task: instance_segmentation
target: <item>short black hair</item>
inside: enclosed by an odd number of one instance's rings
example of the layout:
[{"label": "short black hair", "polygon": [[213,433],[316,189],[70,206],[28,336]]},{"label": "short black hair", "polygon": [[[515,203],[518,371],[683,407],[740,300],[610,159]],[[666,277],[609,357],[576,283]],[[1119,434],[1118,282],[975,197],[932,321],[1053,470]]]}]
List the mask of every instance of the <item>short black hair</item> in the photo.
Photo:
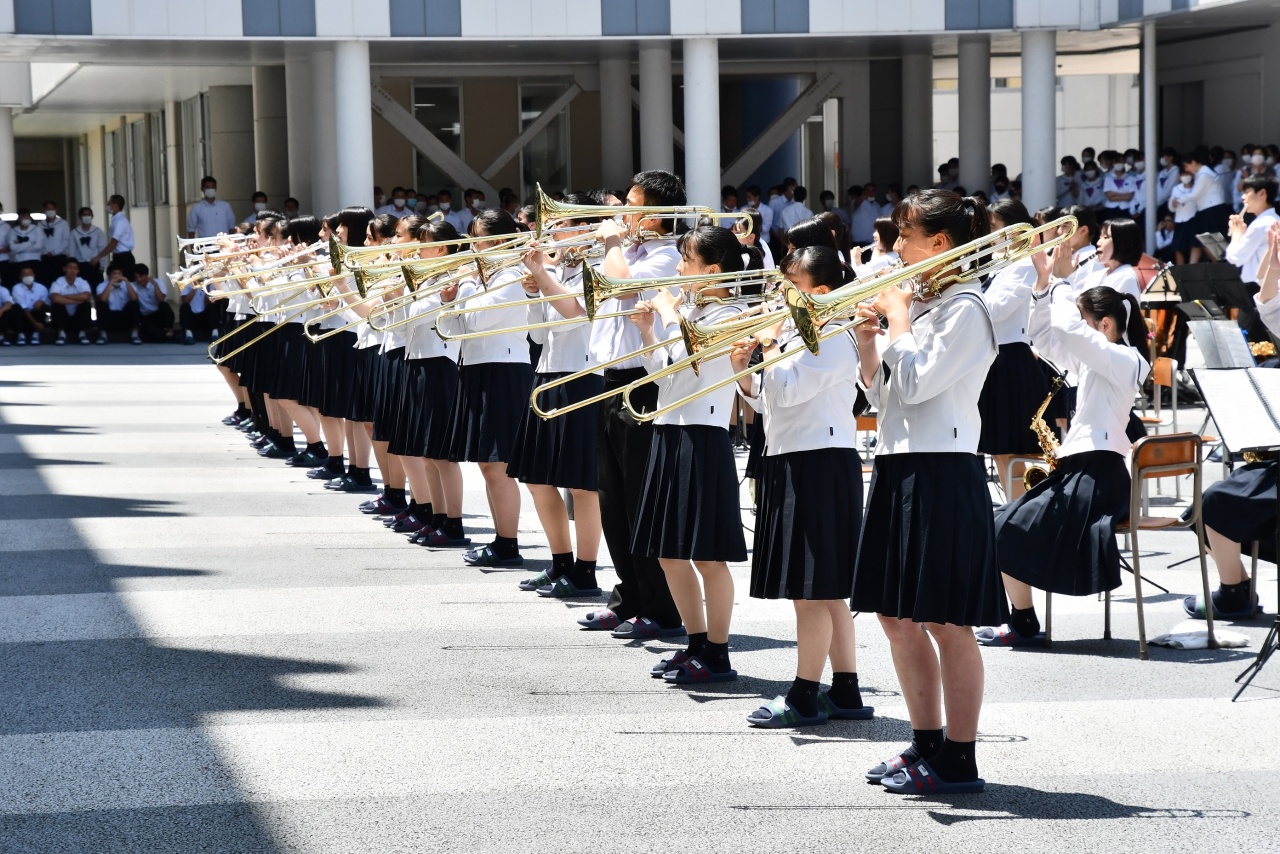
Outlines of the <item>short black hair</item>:
[{"label": "short black hair", "polygon": [[203,189],[206,184],[212,184],[216,185],[217,183],[216,179],[212,175],[207,175],[201,178],[201,188]]},{"label": "short black hair", "polygon": [[1251,174],[1241,181],[1241,190],[1251,190],[1264,193],[1268,204],[1275,205],[1277,197],[1277,190],[1280,185],[1275,175],[1270,171],[1257,174]]},{"label": "short black hair", "polygon": [[108,200],[108,204],[115,202],[123,210],[126,206],[126,202],[124,197],[119,194],[112,194]]},{"label": "short black hair", "polygon": [[292,202],[296,206],[300,206],[300,202],[296,198],[290,197],[285,199],[284,203],[286,207]]},{"label": "short black hair", "polygon": [[807,199],[807,192],[806,188],[798,184],[793,191],[793,200],[802,203]]},{"label": "short black hair", "polygon": [[261,191],[255,191],[252,196],[252,200],[256,202],[260,199],[265,202],[268,200],[267,194]]},{"label": "short black hair", "polygon": [[1144,248],[1144,240],[1141,227],[1131,218],[1114,218],[1103,223],[1102,228],[1108,229],[1112,242],[1112,257],[1121,263],[1133,266],[1139,264]]},{"label": "short black hair", "polygon": [[631,181],[631,187],[638,187],[642,190],[645,206],[673,207],[684,206],[688,203],[685,187],[680,178],[672,173],[664,170],[647,170],[635,174]]},{"label": "short black hair", "polygon": [[146,275],[150,275],[150,270],[148,266],[142,263],[138,263],[134,265],[135,274]]}]

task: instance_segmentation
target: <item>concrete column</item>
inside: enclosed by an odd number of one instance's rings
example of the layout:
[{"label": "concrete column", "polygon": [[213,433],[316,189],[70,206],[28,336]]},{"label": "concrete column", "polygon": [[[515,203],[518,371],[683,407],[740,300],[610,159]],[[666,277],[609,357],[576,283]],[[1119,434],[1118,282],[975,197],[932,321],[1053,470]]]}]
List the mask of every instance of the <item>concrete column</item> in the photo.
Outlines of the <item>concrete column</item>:
[{"label": "concrete column", "polygon": [[635,171],[632,146],[633,134],[631,80],[631,59],[627,56],[603,59],[600,63],[600,106],[601,160],[604,185],[613,188],[626,187]]},{"label": "concrete column", "polygon": [[[316,216],[324,216],[336,212],[340,209],[338,188],[336,110],[333,88],[323,82],[334,79],[334,50],[327,45],[316,50],[311,59],[314,81],[322,81],[312,86],[313,99],[311,114],[311,127],[312,155],[311,169],[312,211]],[[361,204],[372,205],[371,198]],[[366,195],[373,191],[371,187]]]},{"label": "concrete column", "polygon": [[990,181],[990,157],[991,135],[990,106],[990,40],[987,34],[959,35],[958,54],[959,81],[958,86],[960,184],[970,193],[976,190],[987,191]]},{"label": "concrete column", "polygon": [[335,43],[333,92],[336,110],[338,186],[339,204],[344,207],[354,205],[371,205],[374,181],[372,134],[371,79],[368,41],[347,40]]},{"label": "concrete column", "polygon": [[672,74],[671,47],[669,42],[641,42],[639,50],[641,159],[640,168],[646,170],[659,169],[674,170],[674,142],[672,130]]},{"label": "concrete column", "polygon": [[208,129],[211,159],[211,174],[218,182],[218,197],[230,204],[237,218],[242,219],[252,210],[251,198],[255,188],[253,105],[252,87],[247,85],[209,86],[208,92],[210,124]]},{"label": "concrete column", "polygon": [[1143,23],[1142,38],[1141,73],[1142,123],[1141,146],[1145,163],[1146,179],[1144,183],[1145,209],[1145,246],[1150,253],[1155,249],[1157,178],[1159,169],[1157,127],[1157,103],[1158,93],[1156,28],[1154,20]]},{"label": "concrete column", "polygon": [[690,38],[683,41],[685,161],[685,180],[689,204],[706,206],[718,211],[720,200],[720,120],[718,40],[714,38]]},{"label": "concrete column", "polygon": [[18,204],[16,186],[16,160],[13,130],[13,113],[10,107],[0,105],[0,203],[5,213],[12,213],[16,211]]},{"label": "concrete column", "polygon": [[1052,30],[1028,30],[1021,34],[1022,110],[1022,197],[1025,204],[1030,211],[1053,204],[1055,200],[1056,122],[1056,32]]},{"label": "concrete column", "polygon": [[287,124],[288,195],[298,198],[300,213],[316,214],[312,189],[312,111],[314,107],[313,94],[312,64],[310,54],[304,50],[291,50],[286,47],[285,81]]},{"label": "concrete column", "polygon": [[[184,170],[182,157],[181,130],[180,120],[181,112],[181,104],[177,101],[166,102],[164,115],[165,129],[166,163],[169,204],[165,233],[185,237],[187,232],[187,207],[184,203],[185,193],[182,185]],[[180,263],[182,256],[178,253],[176,265]]]},{"label": "concrete column", "polygon": [[[856,60],[841,65],[838,70],[841,77],[841,84],[837,92],[840,102],[840,168],[843,176],[840,187],[833,188],[838,200],[842,200],[844,188],[853,183],[863,183],[871,179],[872,168],[871,157],[871,127],[867,117],[871,110],[872,99],[869,60]],[[816,205],[816,197],[812,188],[810,197]]]},{"label": "concrete column", "polygon": [[284,199],[289,195],[286,79],[284,66],[254,66],[252,70],[255,153],[255,174],[256,190],[266,193],[272,206],[282,210]]},{"label": "concrete column", "polygon": [[[932,186],[936,176],[933,149],[933,118],[932,114],[933,94],[933,59],[930,44],[907,48],[902,57],[902,123],[903,165],[901,178],[903,189],[913,184],[926,188]],[[838,198],[843,199],[843,195],[838,193]]]}]

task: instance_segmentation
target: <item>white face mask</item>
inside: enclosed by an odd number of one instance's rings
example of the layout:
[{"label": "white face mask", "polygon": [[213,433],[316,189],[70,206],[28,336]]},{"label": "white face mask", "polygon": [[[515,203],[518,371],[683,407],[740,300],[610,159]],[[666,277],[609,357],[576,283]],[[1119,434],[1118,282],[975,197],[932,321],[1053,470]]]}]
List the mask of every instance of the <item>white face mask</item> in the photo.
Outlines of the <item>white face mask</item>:
[{"label": "white face mask", "polygon": [[32,220],[28,219],[21,219],[20,222],[21,227],[26,228],[32,226]]},{"label": "white face mask", "polygon": [[393,205],[398,209],[403,209],[406,205],[406,199],[402,198],[394,198],[393,201]]},{"label": "white face mask", "polygon": [[1193,176],[1189,175],[1182,175],[1180,179],[1182,184],[1185,185],[1190,186],[1193,180]]},{"label": "white face mask", "polygon": [[955,169],[949,169],[948,174],[949,178],[954,179],[958,178],[959,174],[959,168]]},{"label": "white face mask", "polygon": [[1159,160],[1161,167],[1166,168],[1171,165],[1171,158],[1167,157],[1161,157]]},{"label": "white face mask", "polygon": [[1266,159],[1264,155],[1260,154],[1254,154],[1249,158],[1250,162],[1254,165],[1263,165]]},{"label": "white face mask", "polygon": [[1229,170],[1234,168],[1235,163],[1234,159],[1230,158],[1225,158],[1223,161],[1223,166]]},{"label": "white face mask", "polygon": [[92,224],[93,220],[93,216],[81,216],[81,220],[82,224],[87,226]]},{"label": "white face mask", "polygon": [[472,208],[476,211],[481,211],[485,210],[486,206],[486,201],[479,199],[475,199],[472,203]]},{"label": "white face mask", "polygon": [[1267,156],[1264,161],[1265,165],[1270,166],[1275,164],[1275,158],[1272,156]]},{"label": "white face mask", "polygon": [[46,221],[52,221],[57,219],[57,210],[45,210]]},{"label": "white face mask", "polygon": [[1137,161],[1133,164],[1135,171],[1140,171],[1144,170],[1145,166],[1145,161]]},{"label": "white face mask", "polygon": [[385,195],[378,195],[375,199],[375,206],[380,207],[385,204]]},{"label": "white face mask", "polygon": [[1114,173],[1116,177],[1121,177],[1125,174],[1126,170],[1125,164],[1119,162],[1114,168]]},{"label": "white face mask", "polygon": [[266,210],[267,206],[266,202],[254,202],[254,208],[256,212],[260,212]]},{"label": "white face mask", "polygon": [[21,280],[23,284],[27,286],[31,286],[34,282],[34,276],[23,276]]},{"label": "white face mask", "polygon": [[204,198],[211,200],[215,199],[216,195],[216,189],[212,188],[206,188],[203,192]]},{"label": "white face mask", "polygon": [[441,201],[439,204],[439,210],[445,212],[449,211],[451,206],[451,202],[447,201]]},{"label": "white face mask", "polygon": [[428,205],[427,210],[429,215],[439,212],[439,205]]},{"label": "white face mask", "polygon": [[1087,180],[1093,180],[1097,178],[1098,174],[1095,170],[1086,170],[1084,174]]}]

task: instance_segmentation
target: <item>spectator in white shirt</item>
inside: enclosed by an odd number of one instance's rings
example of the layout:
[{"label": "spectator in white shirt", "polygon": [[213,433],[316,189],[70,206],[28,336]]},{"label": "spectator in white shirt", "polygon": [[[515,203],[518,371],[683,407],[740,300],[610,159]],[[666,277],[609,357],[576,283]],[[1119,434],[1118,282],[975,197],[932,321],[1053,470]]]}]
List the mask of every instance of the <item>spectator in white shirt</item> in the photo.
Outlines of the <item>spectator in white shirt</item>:
[{"label": "spectator in white shirt", "polygon": [[1175,223],[1172,214],[1166,214],[1157,227],[1155,235],[1155,248],[1154,257],[1161,262],[1174,263],[1174,252],[1173,245],[1175,233]]},{"label": "spectator in white shirt", "polygon": [[130,286],[131,295],[138,305],[139,321],[139,331],[144,340],[161,342],[173,339],[173,312],[166,299],[166,290],[163,283],[150,275],[149,267],[139,263],[136,267],[136,279]]},{"label": "spectator in white shirt", "polygon": [[1145,163],[1140,152],[1134,150],[1126,153],[1126,161],[1131,155],[1134,161],[1128,165],[1127,177],[1133,189],[1133,196],[1130,202],[1128,214],[1141,225],[1143,224],[1146,210],[1146,199],[1145,186],[1148,176],[1145,170]]},{"label": "spectator in white shirt", "polygon": [[20,269],[20,281],[12,287],[11,294],[16,307],[9,312],[9,329],[17,334],[16,343],[20,346],[27,344],[27,335],[31,337],[31,344],[37,345],[41,344],[40,335],[48,324],[49,300],[49,291],[45,286],[36,281],[34,270],[30,265]]},{"label": "spectator in white shirt", "polygon": [[[78,211],[79,223],[70,233],[69,257],[79,261],[82,274],[85,279],[95,286],[102,280],[102,267],[94,259],[102,255],[108,241],[102,230],[93,224],[93,210],[88,207],[83,207]],[[51,276],[46,281],[51,281],[57,276]]]},{"label": "spectator in white shirt", "polygon": [[261,191],[258,191],[253,194],[252,199],[253,210],[243,221],[249,223],[256,223],[260,214],[268,210],[269,204],[268,195]]},{"label": "spectator in white shirt", "polygon": [[1174,189],[1178,184],[1181,171],[1180,158],[1176,150],[1172,148],[1167,147],[1161,150],[1159,161],[1160,168],[1157,178],[1157,187],[1156,196],[1157,206],[1167,208]]},{"label": "spectator in white shirt", "polygon": [[812,212],[804,203],[807,198],[807,189],[801,186],[796,186],[792,191],[792,201],[784,208],[779,216],[779,229],[784,232],[797,223],[813,216]]},{"label": "spectator in white shirt", "polygon": [[865,245],[870,243],[874,236],[874,223],[880,216],[880,205],[876,198],[877,190],[875,183],[866,183],[863,187],[850,221],[851,238],[855,245]]},{"label": "spectator in white shirt", "polygon": [[211,335],[216,328],[215,312],[211,310],[204,290],[195,283],[188,282],[181,288],[180,295],[179,320],[183,331],[183,343],[188,345],[196,343],[194,333],[198,330]]},{"label": "spectator in white shirt", "polygon": [[464,223],[469,222],[459,211],[453,210],[451,190],[441,189],[437,194],[437,202],[439,211],[443,216],[445,221],[451,223],[460,234],[466,234],[466,227]]},{"label": "spectator in white shirt", "polygon": [[12,260],[16,264],[36,263],[41,259],[43,243],[43,232],[34,222],[29,210],[21,207],[18,211],[18,224],[12,227],[9,242]]},{"label": "spectator in white shirt", "polygon": [[1235,169],[1236,157],[1234,152],[1215,146],[1212,150],[1212,156],[1214,160],[1214,171],[1222,188],[1224,199],[1232,201],[1235,194]]},{"label": "spectator in white shirt", "polygon": [[739,209],[743,219],[735,219],[732,226],[732,230],[744,247],[756,247],[760,249],[763,255],[762,269],[773,269],[776,265],[768,242],[763,239],[764,231],[762,211],[748,208]]},{"label": "spectator in white shirt", "polygon": [[464,217],[468,227],[473,219],[485,210],[487,205],[484,193],[479,190],[471,188],[467,188],[464,192],[464,207],[459,213]]},{"label": "spectator in white shirt", "polygon": [[[1268,248],[1267,230],[1280,219],[1275,210],[1278,183],[1274,175],[1268,174],[1252,175],[1244,180],[1242,190],[1244,207],[1242,214],[1232,214],[1229,220],[1230,241],[1226,253],[1226,260],[1240,268],[1242,281],[1247,284],[1259,282],[1258,269]],[[1252,221],[1246,224],[1245,219],[1248,214],[1253,216]]]},{"label": "spectator in white shirt", "polygon": [[136,261],[133,254],[135,239],[131,225],[124,211],[125,201],[123,196],[116,194],[108,199],[108,208],[111,214],[109,239],[105,246],[93,257],[89,259],[89,264],[96,265],[108,257],[113,261],[119,262],[127,277],[132,274]]},{"label": "spectator in white shirt", "polygon": [[11,346],[8,336],[8,330],[11,324],[12,317],[16,315],[14,301],[8,289],[0,284],[0,346]]},{"label": "spectator in white shirt", "polygon": [[1067,155],[1060,160],[1061,174],[1055,178],[1055,191],[1058,208],[1064,208],[1078,203],[1079,185],[1077,175],[1079,171],[1079,163],[1073,156]]},{"label": "spectator in white shirt", "polygon": [[730,185],[724,185],[721,190],[721,211],[727,213],[738,211],[738,193],[736,188]]},{"label": "spectator in white shirt", "polygon": [[902,200],[901,186],[897,183],[891,183],[887,185],[885,196],[885,202],[880,207],[879,214],[879,218],[892,217],[893,213],[897,206]]},{"label": "spectator in white shirt", "polygon": [[290,197],[284,201],[284,213],[286,218],[290,220],[297,219],[300,215],[300,203],[296,198]]},{"label": "spectator in white shirt", "polygon": [[1175,223],[1174,239],[1172,244],[1176,264],[1185,264],[1193,249],[1198,246],[1195,236],[1197,207],[1192,191],[1194,176],[1188,173],[1182,173],[1169,199],[1169,207],[1173,214]]},{"label": "spectator in white shirt", "polygon": [[1111,171],[1104,177],[1103,192],[1105,200],[1103,213],[1101,219],[1105,220],[1128,215],[1129,207],[1133,200],[1134,194],[1133,182],[1127,174],[1127,163],[1123,160],[1118,160],[1114,165]]},{"label": "spectator in white shirt", "polygon": [[835,206],[835,196],[833,192],[829,190],[823,190],[819,197],[820,213],[831,213],[840,219],[847,230],[850,220],[849,214],[844,209]]},{"label": "spectator in white shirt", "polygon": [[48,282],[57,276],[70,252],[70,226],[66,220],[59,216],[56,202],[49,200],[44,203],[45,221],[40,225],[43,235],[42,258],[40,277]]},{"label": "spectator in white shirt", "polygon": [[1100,211],[1106,201],[1103,188],[1104,180],[1100,166],[1095,161],[1088,161],[1084,165],[1078,185],[1079,189],[1077,203],[1096,211]]},{"label": "spectator in white shirt", "polygon": [[202,199],[191,206],[188,218],[188,237],[213,237],[219,234],[229,234],[233,232],[237,224],[235,216],[229,203],[217,198],[217,181],[211,176],[205,176],[201,181]]},{"label": "spectator in white shirt", "polygon": [[761,217],[761,228],[756,242],[763,249],[772,231],[774,212],[767,204],[762,204],[761,195],[761,188],[754,184],[747,187],[745,191],[746,204],[739,210],[746,211],[756,211]]},{"label": "spectator in white shirt", "polygon": [[[1195,223],[1196,234],[1209,233],[1226,234],[1230,212],[1216,174],[1209,164],[1211,157],[1206,146],[1198,146],[1188,155],[1184,155],[1184,167],[1193,177],[1191,193],[1197,208]],[[1190,263],[1199,263],[1203,250],[1198,241],[1191,248]]]},{"label": "spectator in white shirt", "polygon": [[138,329],[138,304],[120,266],[113,262],[108,267],[105,280],[98,285],[95,292],[98,334],[97,345],[107,345],[109,333],[129,334],[133,343],[142,344]]},{"label": "spectator in white shirt", "polygon": [[407,197],[407,190],[403,187],[398,186],[393,188],[391,198],[388,203],[375,210],[375,215],[390,215],[398,219],[413,212],[408,208]]},{"label": "spectator in white shirt", "polygon": [[62,345],[67,343],[68,333],[75,334],[80,344],[87,345],[91,343],[86,333],[87,328],[91,321],[91,289],[88,283],[78,275],[79,267],[76,261],[69,259],[64,268],[63,276],[56,280],[49,289],[52,306],[53,324],[58,333],[55,344]]}]

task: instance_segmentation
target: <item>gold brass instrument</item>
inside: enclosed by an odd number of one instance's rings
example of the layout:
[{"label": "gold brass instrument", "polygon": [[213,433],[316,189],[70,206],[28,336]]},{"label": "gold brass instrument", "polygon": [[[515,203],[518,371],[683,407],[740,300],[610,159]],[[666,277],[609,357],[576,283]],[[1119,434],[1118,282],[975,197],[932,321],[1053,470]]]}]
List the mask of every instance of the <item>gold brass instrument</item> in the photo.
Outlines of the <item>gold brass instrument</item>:
[{"label": "gold brass instrument", "polygon": [[[1011,226],[912,265],[886,272],[867,281],[856,281],[823,295],[806,294],[793,287],[784,289],[791,318],[807,348],[817,354],[822,340],[845,333],[861,323],[862,318],[825,332],[824,327],[836,319],[848,316],[863,302],[890,288],[910,283],[918,296],[927,298],[956,283],[970,281],[1064,242],[1074,231],[1076,223],[1073,217],[1065,217],[1037,228],[1022,224]],[[778,354],[692,394],[647,413],[637,413],[627,408],[637,420],[652,420],[707,394],[734,383],[791,355],[793,351]],[[692,365],[692,358],[671,365],[661,375]],[[700,361],[726,354],[730,349],[717,348],[715,353],[703,353]],[[1035,241],[1060,229],[1065,233],[1055,235],[1041,243]],[[629,398],[624,393],[624,405]]]},{"label": "gold brass instrument", "polygon": [[[581,220],[593,218],[610,219],[619,216],[640,215],[644,217],[667,219],[685,218],[746,220],[750,224],[750,218],[737,213],[717,212],[706,206],[650,206],[570,205],[555,201],[543,192],[538,184],[536,190],[536,202],[535,233],[540,239],[548,229],[550,223],[568,220]],[[629,237],[639,240],[671,236],[647,232],[634,232]]]},{"label": "gold brass instrument", "polygon": [[[402,272],[397,269],[388,269],[376,273],[357,270],[353,273],[339,273],[331,277],[335,284],[332,289],[336,291],[336,282],[349,275],[361,277],[357,280],[357,287],[360,297],[353,302],[347,302],[344,294],[330,292],[331,297],[318,302],[330,302],[336,299],[339,304],[335,307],[312,319],[312,323],[317,323],[340,314],[345,311],[383,298],[385,291],[398,285],[393,280],[402,278]],[[343,325],[314,334],[308,327],[305,333],[308,339],[314,342],[319,342],[367,321],[368,316],[360,316],[357,311],[357,318]],[[375,288],[379,289],[375,292],[369,292]]]},{"label": "gold brass instrument", "polygon": [[[248,348],[278,327],[278,324],[245,344],[220,356],[216,356],[215,352],[219,346],[225,346],[227,341],[252,328],[259,322],[261,316],[255,315],[248,318],[245,322],[214,340],[208,345],[207,352],[210,359],[216,364],[220,364]],[[290,281],[289,288],[292,292],[287,299],[314,286],[323,294],[331,294],[332,286],[327,280],[336,277],[322,277],[299,281]],[[313,300],[303,303],[296,303],[288,307],[301,309],[298,314],[305,312],[314,305],[332,298],[327,296],[319,300]]]},{"label": "gold brass instrument", "polygon": [[[455,307],[489,293],[489,282],[493,276],[523,263],[523,255],[496,261],[492,267],[486,268],[482,257],[477,264],[475,272],[459,271],[442,280],[437,280],[428,290],[419,289],[416,293],[403,295],[387,302],[369,314],[370,326],[377,331],[387,331],[431,316],[449,311]],[[457,297],[451,301],[411,317],[406,317],[383,326],[376,324],[373,320],[395,312],[404,305],[435,294],[439,291],[473,277],[480,281],[481,286],[473,293]],[[522,278],[501,286],[505,288],[515,286]]]},{"label": "gold brass instrument", "polygon": [[[372,268],[399,265],[417,260],[414,256],[423,248],[456,246],[465,247],[481,241],[496,241],[505,244],[501,248],[514,251],[523,249],[533,238],[527,233],[494,236],[465,237],[448,241],[417,242],[368,246],[351,246],[340,244],[334,236],[330,238],[330,258],[336,272],[350,271],[360,267]],[[369,255],[398,255],[389,260],[374,264],[361,264],[356,262]]]},{"label": "gold brass instrument", "polygon": [[203,247],[212,247],[216,249],[220,241],[241,242],[246,240],[251,236],[237,233],[233,233],[207,237],[194,237],[190,238],[176,237],[176,241],[179,251],[186,251],[192,254],[203,254]]},{"label": "gold brass instrument", "polygon": [[1045,462],[1045,466],[1027,465],[1023,474],[1023,483],[1025,491],[1030,491],[1056,469],[1058,462],[1056,454],[1059,444],[1056,436],[1044,419],[1044,415],[1051,401],[1064,384],[1062,377],[1056,375],[1052,381],[1050,390],[1034,414],[1030,428],[1037,436]]}]

